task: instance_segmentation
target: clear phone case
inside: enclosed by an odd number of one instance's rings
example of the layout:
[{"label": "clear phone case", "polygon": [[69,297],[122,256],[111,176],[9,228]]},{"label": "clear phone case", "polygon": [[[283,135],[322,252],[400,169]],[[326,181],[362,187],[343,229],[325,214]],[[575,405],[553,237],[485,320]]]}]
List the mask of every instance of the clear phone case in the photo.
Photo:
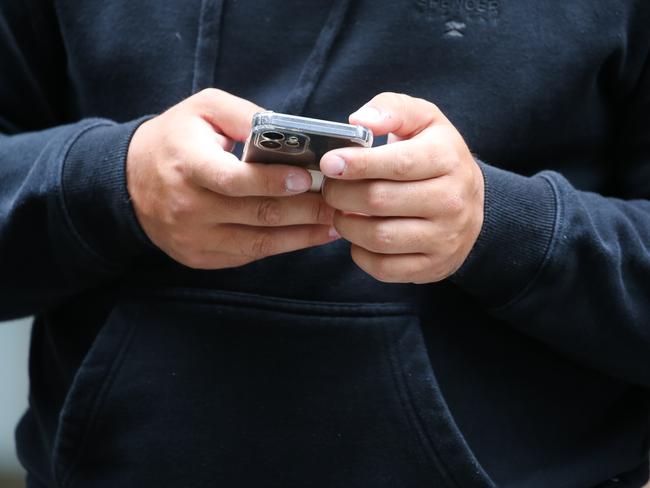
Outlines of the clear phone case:
[{"label": "clear phone case", "polygon": [[334,149],[353,146],[364,147],[372,146],[373,136],[370,130],[361,126],[265,111],[254,115],[251,132],[245,144],[242,160],[250,162],[297,165],[309,170],[313,179],[312,191],[319,191],[323,177],[319,170],[319,163],[322,156],[327,152]]}]

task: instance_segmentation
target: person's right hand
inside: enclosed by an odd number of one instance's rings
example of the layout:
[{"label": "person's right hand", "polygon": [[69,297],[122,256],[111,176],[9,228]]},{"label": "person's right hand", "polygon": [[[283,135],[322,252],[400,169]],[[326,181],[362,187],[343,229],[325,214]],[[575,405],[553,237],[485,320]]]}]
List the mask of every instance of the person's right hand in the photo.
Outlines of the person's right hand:
[{"label": "person's right hand", "polygon": [[137,217],[144,231],[154,244],[175,260],[192,268],[215,269],[239,266],[269,256],[327,243],[339,237],[332,227],[333,209],[326,204],[319,193],[308,192],[312,179],[306,170],[293,166],[242,162],[230,152],[235,141],[244,141],[249,132],[253,115],[262,109],[252,103],[217,89],[207,89],[183,101],[162,114],[144,123],[136,130],[129,147],[127,158],[127,185]]}]

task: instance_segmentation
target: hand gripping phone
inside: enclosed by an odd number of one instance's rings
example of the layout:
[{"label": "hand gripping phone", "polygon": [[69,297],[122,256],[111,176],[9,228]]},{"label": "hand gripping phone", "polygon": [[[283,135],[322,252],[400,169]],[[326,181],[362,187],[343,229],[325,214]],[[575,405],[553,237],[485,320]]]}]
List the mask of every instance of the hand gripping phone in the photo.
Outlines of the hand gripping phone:
[{"label": "hand gripping phone", "polygon": [[319,166],[320,159],[328,151],[343,147],[371,147],[374,137],[370,129],[360,126],[266,111],[254,114],[251,132],[245,144],[242,157],[242,161],[261,163],[277,163],[302,166],[312,174],[312,184],[311,191],[320,191],[323,179]]}]

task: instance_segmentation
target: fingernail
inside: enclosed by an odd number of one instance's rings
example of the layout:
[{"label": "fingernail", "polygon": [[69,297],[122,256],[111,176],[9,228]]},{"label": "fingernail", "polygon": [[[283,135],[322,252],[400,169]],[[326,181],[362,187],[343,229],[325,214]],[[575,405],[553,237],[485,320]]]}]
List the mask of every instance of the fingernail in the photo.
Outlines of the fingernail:
[{"label": "fingernail", "polygon": [[311,185],[311,178],[307,175],[301,173],[299,174],[292,173],[288,175],[285,181],[285,186],[288,191],[297,193],[306,191],[310,189]]},{"label": "fingernail", "polygon": [[337,239],[341,238],[340,234],[337,232],[336,228],[332,226],[330,228],[328,233],[329,237],[334,238],[332,239]]},{"label": "fingernail", "polygon": [[344,171],[346,166],[346,161],[339,156],[335,155],[331,155],[322,159],[320,164],[321,170],[325,175],[332,176],[338,176],[342,175]]},{"label": "fingernail", "polygon": [[370,106],[364,106],[357,111],[353,113],[350,117],[358,120],[362,122],[377,122],[381,121],[384,117],[383,113],[378,109],[374,107]]}]

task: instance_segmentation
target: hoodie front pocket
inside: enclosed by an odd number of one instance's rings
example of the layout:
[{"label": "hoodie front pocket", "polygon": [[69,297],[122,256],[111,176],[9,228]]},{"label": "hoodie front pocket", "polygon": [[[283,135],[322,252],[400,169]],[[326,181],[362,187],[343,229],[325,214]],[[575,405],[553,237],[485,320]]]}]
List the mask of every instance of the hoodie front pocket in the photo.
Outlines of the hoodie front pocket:
[{"label": "hoodie front pocket", "polygon": [[402,304],[340,304],[290,300],[201,290],[170,290],[122,301],[105,327],[133,329],[125,356],[106,390],[74,465],[70,467],[69,486],[89,487],[192,486],[281,486],[466,487],[490,486],[483,477],[457,475],[468,467],[480,469],[455,428],[433,378],[415,314]]}]

